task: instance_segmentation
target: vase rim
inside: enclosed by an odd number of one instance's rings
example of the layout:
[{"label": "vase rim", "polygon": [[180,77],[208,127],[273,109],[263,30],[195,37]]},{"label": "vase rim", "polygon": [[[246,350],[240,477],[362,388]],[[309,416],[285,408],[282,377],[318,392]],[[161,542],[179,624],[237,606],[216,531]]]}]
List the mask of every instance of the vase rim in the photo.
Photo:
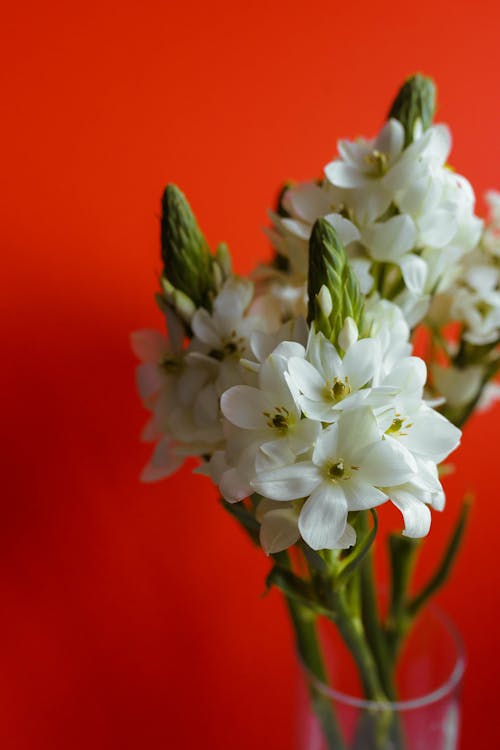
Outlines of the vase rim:
[{"label": "vase rim", "polygon": [[347,694],[328,685],[320,680],[302,663],[303,668],[312,684],[323,694],[332,699],[349,706],[362,709],[369,709],[379,711],[390,709],[400,711],[413,711],[438,702],[450,694],[460,682],[464,673],[467,659],[464,642],[456,626],[446,613],[438,605],[431,604],[426,607],[426,612],[432,614],[447,630],[456,648],[456,660],[453,668],[447,679],[438,687],[422,696],[406,700],[396,701],[374,701]]}]

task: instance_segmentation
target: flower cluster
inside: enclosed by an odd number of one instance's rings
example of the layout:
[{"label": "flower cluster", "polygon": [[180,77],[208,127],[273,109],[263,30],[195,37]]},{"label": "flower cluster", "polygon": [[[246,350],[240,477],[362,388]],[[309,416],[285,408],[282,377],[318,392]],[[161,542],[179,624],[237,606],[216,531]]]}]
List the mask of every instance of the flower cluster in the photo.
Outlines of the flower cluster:
[{"label": "flower cluster", "polygon": [[424,133],[416,127],[411,144],[405,146],[405,132],[402,122],[390,118],[376,138],[338,141],[338,158],[325,166],[322,182],[307,182],[288,189],[282,197],[283,216],[272,214],[274,227],[270,234],[278,252],[289,259],[296,284],[307,274],[308,242],[313,222],[323,216],[339,233],[348,250],[352,265],[358,276],[363,293],[368,295],[376,293],[399,304],[411,328],[423,319],[428,309],[433,295],[450,287],[454,280],[457,263],[477,245],[481,232],[482,222],[474,213],[474,194],[468,181],[448,168],[447,161],[451,148],[451,134],[445,125],[430,126]]},{"label": "flower cluster", "polygon": [[[156,445],[141,478],[150,482],[169,475],[189,456],[199,458],[198,472],[211,477],[227,504],[241,503],[260,530],[260,540],[267,553],[276,553],[300,541],[315,550],[345,549],[356,544],[356,514],[391,501],[403,514],[405,536],[421,537],[429,533],[431,508],[442,510],[445,501],[437,466],[459,445],[460,427],[473,410],[498,392],[489,382],[500,368],[496,347],[500,340],[500,193],[488,193],[489,216],[485,224],[474,214],[474,194],[468,181],[447,166],[452,141],[446,125],[432,125],[433,101],[427,80],[415,76],[397,100],[377,138],[339,141],[337,158],[325,166],[323,180],[285,188],[269,234],[278,255],[272,263],[258,267],[251,281],[235,276],[224,244],[212,254],[183,195],[173,186],[168,186],[163,199],[162,232],[163,276],[159,304],[166,318],[167,335],[145,330],[132,335],[132,348],[141,361],[137,371],[138,389],[151,415],[142,436]],[[410,338],[413,328],[422,321],[428,328],[431,344],[428,365],[414,355]],[[460,323],[458,338],[447,338],[446,327],[451,320]]]}]

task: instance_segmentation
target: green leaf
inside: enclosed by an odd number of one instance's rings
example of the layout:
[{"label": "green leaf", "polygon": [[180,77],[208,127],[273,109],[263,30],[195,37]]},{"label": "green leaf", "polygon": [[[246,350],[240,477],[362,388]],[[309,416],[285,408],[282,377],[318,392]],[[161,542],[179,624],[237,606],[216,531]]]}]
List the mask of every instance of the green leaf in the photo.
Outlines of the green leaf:
[{"label": "green leaf", "polygon": [[405,133],[405,147],[411,144],[414,138],[415,127],[419,121],[424,132],[431,126],[436,107],[436,87],[432,79],[420,74],[416,74],[407,79],[399,91],[389,111],[388,118],[398,119],[404,127]]},{"label": "green leaf", "polygon": [[161,233],[161,253],[164,266],[164,275],[173,288],[179,291],[192,301],[195,307],[204,307],[211,308],[211,295],[213,291],[212,261],[208,245],[198,225],[194,215],[183,193],[174,184],[169,184],[165,189],[162,200]]},{"label": "green leaf", "polygon": [[[334,228],[325,219],[321,218],[315,222],[312,230],[309,247],[309,260],[308,293],[309,297],[308,322],[315,323],[316,330],[320,331],[331,341],[335,343],[346,317],[352,317],[360,329],[363,310],[363,298],[356,275],[351,268],[344,248]],[[331,305],[323,303],[328,293],[331,299]],[[321,290],[324,286],[327,292]]]}]

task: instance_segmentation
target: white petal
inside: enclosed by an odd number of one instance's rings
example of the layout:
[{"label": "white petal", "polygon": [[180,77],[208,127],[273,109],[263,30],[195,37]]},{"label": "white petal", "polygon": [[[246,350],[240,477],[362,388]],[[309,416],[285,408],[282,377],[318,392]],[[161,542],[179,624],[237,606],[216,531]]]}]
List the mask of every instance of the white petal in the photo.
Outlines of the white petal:
[{"label": "white petal", "polygon": [[319,186],[313,182],[307,182],[298,185],[288,190],[285,195],[285,200],[291,208],[293,214],[307,223],[312,224],[319,217],[324,215],[329,209],[329,199],[327,193]]},{"label": "white petal", "polygon": [[412,294],[419,296],[423,294],[427,275],[428,268],[426,262],[420,257],[414,254],[408,254],[401,259],[399,264],[401,268],[402,273],[405,284]]},{"label": "white petal", "polygon": [[299,538],[298,520],[296,512],[292,509],[286,508],[268,511],[264,516],[261,524],[260,533],[260,542],[264,550],[267,555],[274,554],[288,548],[297,542]]},{"label": "white petal", "polygon": [[355,391],[365,385],[376,376],[379,365],[379,348],[377,342],[373,339],[361,339],[352,345],[348,350],[343,361],[343,369],[345,374],[349,379],[351,386]]},{"label": "white petal", "polygon": [[346,499],[343,492],[338,485],[324,481],[311,495],[302,508],[299,518],[299,529],[302,537],[312,549],[318,550],[323,549],[335,549],[340,539],[345,533],[348,512]]},{"label": "white petal", "polygon": [[339,430],[338,424],[333,424],[323,431],[321,435],[318,439],[313,454],[313,462],[316,466],[321,467],[325,466],[330,461],[337,458]]},{"label": "white petal", "polygon": [[395,119],[391,118],[385,125],[377,137],[374,146],[374,148],[389,155],[392,160],[400,154],[404,145],[404,128],[401,122]]},{"label": "white petal", "polygon": [[349,511],[365,510],[376,507],[388,500],[387,494],[381,491],[357,478],[357,472],[353,471],[352,477],[341,485],[346,497]]},{"label": "white petal", "polygon": [[411,218],[404,214],[393,217],[384,222],[370,224],[362,230],[362,241],[373,258],[380,261],[396,262],[407,252],[414,248],[416,240],[416,228]]},{"label": "white petal", "polygon": [[140,364],[136,369],[136,382],[138,391],[141,398],[149,405],[151,398],[155,396],[165,385],[165,377],[158,365],[151,362]]},{"label": "white petal", "polygon": [[302,358],[292,357],[288,363],[288,370],[293,381],[298,389],[308,398],[319,401],[323,400],[325,389],[325,381],[312,364]]},{"label": "white petal", "polygon": [[405,357],[401,362],[397,364],[387,377],[383,381],[383,386],[393,386],[403,392],[409,394],[415,393],[420,399],[427,376],[427,369],[425,363],[420,357]]},{"label": "white petal", "polygon": [[408,435],[403,439],[409,449],[419,455],[430,458],[436,463],[442,462],[458,445],[461,437],[461,431],[457,428],[442,415],[423,404],[417,415],[413,417],[414,423],[412,427],[408,429]]},{"label": "white petal", "polygon": [[305,453],[313,448],[321,432],[321,425],[318,421],[314,421],[309,419],[302,419],[291,429],[287,432],[287,441],[291,449],[297,456]]},{"label": "white petal", "polygon": [[[377,421],[372,411],[369,407],[363,407],[350,411],[344,412],[341,416],[338,423],[339,433],[338,450],[344,460],[356,464],[360,451],[364,451],[366,446],[379,441],[380,434]],[[329,426],[328,430],[333,429]]]},{"label": "white petal", "polygon": [[260,446],[255,459],[255,470],[257,474],[276,468],[293,464],[295,460],[295,455],[290,448],[286,439],[279,439],[264,443]]},{"label": "white petal", "polygon": [[405,526],[403,535],[412,538],[420,538],[426,536],[429,531],[431,523],[431,514],[429,508],[421,501],[417,499],[410,493],[401,489],[395,488],[391,490],[391,499],[394,505],[396,505],[403,515]]},{"label": "white petal", "polygon": [[242,385],[233,387],[223,393],[221,399],[221,410],[225,417],[233,424],[244,429],[264,429],[267,423],[267,419],[264,415],[271,407],[269,401],[263,392],[255,388],[248,386]]},{"label": "white petal", "polygon": [[327,165],[324,170],[327,178],[333,185],[343,188],[358,188],[363,187],[366,183],[367,178],[365,174],[358,169],[339,160],[337,160]]},{"label": "white petal", "polygon": [[432,127],[431,130],[432,135],[427,149],[426,150],[426,157],[431,157],[438,165],[444,165],[451,150],[452,142],[451,132],[447,126],[443,124],[439,124]]},{"label": "white petal", "polygon": [[300,462],[291,466],[279,468],[259,474],[251,483],[255,491],[267,498],[278,500],[293,500],[308,496],[320,482],[322,478],[318,468],[310,462]]},{"label": "white petal", "polygon": [[355,545],[356,541],[356,532],[352,526],[347,522],[344,533],[340,536],[336,543],[335,549],[346,549]]},{"label": "white petal", "polygon": [[166,337],[158,331],[146,329],[133,332],[130,336],[131,348],[136,356],[143,362],[153,362],[157,363],[168,350],[168,342]]},{"label": "white petal", "polygon": [[225,500],[231,503],[237,502],[242,500],[250,495],[252,491],[247,482],[240,475],[235,468],[231,468],[223,473],[219,485],[221,493]]},{"label": "white petal", "polygon": [[357,227],[352,222],[345,218],[341,214],[335,213],[330,213],[323,217],[336,231],[343,245],[346,246],[355,241],[359,241],[361,235]]},{"label": "white petal", "polygon": [[438,209],[430,212],[420,219],[418,223],[419,233],[419,244],[435,248],[441,248],[448,244],[453,238],[457,230],[457,219],[451,211],[443,209]]},{"label": "white petal", "polygon": [[183,456],[174,453],[172,441],[169,436],[165,436],[159,441],[154,450],[150,461],[143,470],[140,477],[141,481],[146,482],[153,482],[169,476],[175,472],[184,462]]},{"label": "white petal", "polygon": [[192,319],[191,324],[192,329],[196,337],[209,346],[216,349],[220,348],[221,344],[220,336],[210,314],[204,308],[200,308],[195,313]]},{"label": "white petal", "polygon": [[344,322],[343,326],[338,336],[338,344],[346,353],[350,348],[358,339],[359,334],[357,325],[351,317],[347,317]]},{"label": "white petal", "polygon": [[417,465],[411,453],[397,440],[387,437],[374,444],[358,459],[360,468],[357,474],[360,478],[377,487],[383,487],[399,485],[409,480],[417,472]]}]

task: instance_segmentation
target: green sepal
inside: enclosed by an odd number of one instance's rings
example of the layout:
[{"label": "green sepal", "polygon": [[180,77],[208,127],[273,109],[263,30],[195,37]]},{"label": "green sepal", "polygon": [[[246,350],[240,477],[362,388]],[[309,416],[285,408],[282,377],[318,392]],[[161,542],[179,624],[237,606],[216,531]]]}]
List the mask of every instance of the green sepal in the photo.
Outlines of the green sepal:
[{"label": "green sepal", "polygon": [[339,566],[336,578],[337,585],[345,585],[361,564],[370,550],[375,539],[378,529],[378,520],[376,512],[372,509],[369,510],[372,516],[373,524],[372,528],[364,534],[354,547],[351,553],[343,559]]},{"label": "green sepal", "polygon": [[211,298],[214,291],[213,287],[212,260],[209,248],[189,204],[181,191],[174,184],[169,184],[165,189],[162,200],[161,231],[161,254],[164,266],[164,276],[172,286],[192,301],[195,307],[211,307]]},{"label": "green sepal", "polygon": [[431,126],[436,108],[436,86],[431,78],[419,74],[415,74],[407,79],[399,91],[392,105],[388,115],[388,119],[393,118],[401,122],[405,132],[405,148],[413,142],[416,124],[420,121],[423,132]]},{"label": "green sepal", "polygon": [[[317,331],[321,331],[329,340],[335,343],[346,318],[351,316],[360,330],[364,303],[357,278],[349,263],[343,244],[331,224],[323,218],[319,218],[313,226],[309,245],[308,302],[308,323],[314,323]],[[332,302],[331,311],[325,312],[325,308],[320,303],[320,293],[323,286],[328,290]]]}]

